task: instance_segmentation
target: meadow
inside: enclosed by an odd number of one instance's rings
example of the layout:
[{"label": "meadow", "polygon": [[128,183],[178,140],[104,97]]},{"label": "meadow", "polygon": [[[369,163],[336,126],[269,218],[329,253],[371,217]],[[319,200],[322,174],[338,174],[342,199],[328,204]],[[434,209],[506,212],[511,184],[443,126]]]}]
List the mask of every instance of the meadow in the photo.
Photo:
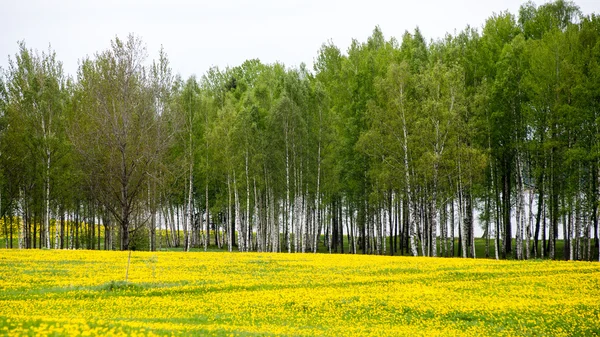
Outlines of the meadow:
[{"label": "meadow", "polygon": [[489,335],[584,336],[600,334],[600,264],[596,262],[526,261],[319,254],[132,252],[128,271],[128,252],[100,251],[0,250],[0,335],[19,336],[50,336],[73,335],[91,336],[144,335],[273,336],[412,336]]}]

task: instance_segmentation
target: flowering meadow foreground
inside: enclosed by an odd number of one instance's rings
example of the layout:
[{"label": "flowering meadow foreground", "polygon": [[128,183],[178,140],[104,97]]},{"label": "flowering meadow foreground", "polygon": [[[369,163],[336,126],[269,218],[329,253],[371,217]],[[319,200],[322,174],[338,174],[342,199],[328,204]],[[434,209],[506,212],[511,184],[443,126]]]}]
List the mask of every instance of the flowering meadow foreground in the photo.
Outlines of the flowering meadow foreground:
[{"label": "flowering meadow foreground", "polygon": [[600,334],[600,264],[596,262],[512,261],[312,254],[132,252],[127,283],[125,280],[128,252],[9,250],[0,250],[0,335],[246,335],[340,336],[427,335],[542,335],[563,336]]}]

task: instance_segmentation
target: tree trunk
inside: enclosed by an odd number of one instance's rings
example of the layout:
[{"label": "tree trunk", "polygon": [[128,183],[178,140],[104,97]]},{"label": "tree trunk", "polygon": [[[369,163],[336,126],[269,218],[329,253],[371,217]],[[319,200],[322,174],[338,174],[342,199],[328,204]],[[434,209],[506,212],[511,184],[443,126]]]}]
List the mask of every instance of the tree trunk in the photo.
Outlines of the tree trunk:
[{"label": "tree trunk", "polygon": [[538,210],[536,216],[536,221],[534,239],[534,244],[533,248],[534,252],[534,256],[537,257],[540,251],[539,248],[539,234],[542,220],[544,204],[544,190],[543,185],[538,185]]},{"label": "tree trunk", "polygon": [[[205,189],[205,217],[206,215],[205,224],[205,232],[206,232],[204,244],[204,250],[207,251],[208,246],[210,242],[210,218],[209,203],[208,182],[206,182]],[[215,227],[215,245],[218,246],[217,237],[217,231]]]},{"label": "tree trunk", "polygon": [[254,196],[254,208],[253,217],[255,220],[256,238],[257,243],[256,248],[257,251],[261,252],[263,251],[262,242],[262,230],[261,226],[262,224],[260,220],[259,208],[260,206],[258,196],[256,182],[256,178],[253,178]]},{"label": "tree trunk", "polygon": [[502,257],[505,258],[512,252],[512,238],[511,215],[511,207],[512,209],[511,200],[511,172],[509,163],[505,159],[504,166],[504,171],[502,175],[502,184],[503,188],[502,192],[503,212],[504,238],[504,246],[502,254]]},{"label": "tree trunk", "polygon": [[492,162],[492,169],[490,174],[493,187],[495,202],[494,201],[495,209],[495,226],[494,233],[495,231],[494,249],[495,259],[498,260],[500,256],[501,252],[501,224],[502,219],[501,212],[501,208],[500,189],[497,182],[497,173],[495,162]]},{"label": "tree trunk", "polygon": [[59,226],[59,222],[56,220],[55,219],[54,234],[54,249],[59,249],[61,245],[61,240],[60,240],[62,233],[62,227]]},{"label": "tree trunk", "polygon": [[529,208],[528,206],[529,211],[526,231],[525,234],[525,240],[526,238],[525,245],[526,259],[530,260],[531,256],[531,251],[530,247],[531,239],[531,231],[533,224],[533,217],[534,219],[533,210],[533,206],[534,194],[533,189],[530,189],[528,194],[529,196]]},{"label": "tree trunk", "polygon": [[13,247],[13,241],[14,223],[14,217],[11,211],[9,215],[10,233],[10,239],[9,241],[11,250]]},{"label": "tree trunk", "polygon": [[470,182],[469,187],[467,191],[466,206],[466,215],[467,219],[466,223],[468,224],[467,229],[468,227],[468,242],[470,250],[470,258],[476,258],[476,252],[474,232],[474,227],[473,204],[473,200],[471,188],[470,186],[473,186],[472,182]]},{"label": "tree trunk", "polygon": [[[392,191],[388,191],[387,200],[387,205],[388,211],[387,209],[388,214],[387,218],[389,229],[389,241],[390,255],[393,256],[394,254],[394,244],[393,240],[394,236],[393,219],[393,193]],[[386,239],[384,234],[384,240]]]},{"label": "tree trunk", "polygon": [[236,231],[238,234],[238,250],[242,252],[245,248],[244,246],[245,242],[245,238],[242,232],[241,227],[241,218],[240,220],[241,215],[239,199],[236,180],[235,171],[234,172],[233,177],[234,185],[235,219],[235,227]]},{"label": "tree trunk", "polygon": [[227,180],[228,197],[227,222],[227,231],[229,236],[228,245],[228,251],[232,253],[232,248],[234,244],[234,240],[235,234],[236,229],[234,223],[230,220],[232,220],[232,213],[231,190],[231,179],[229,174],[228,173]]},{"label": "tree trunk", "polygon": [[523,178],[523,166],[522,162],[521,153],[517,153],[517,189],[518,187],[517,206],[516,217],[517,217],[516,246],[516,259],[524,259],[523,250],[523,245],[525,218],[525,196]]},{"label": "tree trunk", "polygon": [[290,175],[289,152],[288,129],[287,121],[286,120],[285,133],[285,154],[286,176],[286,202],[284,210],[284,217],[285,225],[284,232],[288,253],[291,253],[290,223]]},{"label": "tree trunk", "polygon": [[436,163],[434,165],[434,172],[432,192],[431,210],[430,214],[431,220],[430,218],[431,227],[430,232],[431,230],[431,256],[437,257],[437,230],[438,224],[437,219],[438,215],[437,202],[437,195],[438,173],[438,164],[436,159]]},{"label": "tree trunk", "polygon": [[249,174],[249,158],[248,149],[246,149],[245,164],[246,186],[246,209],[245,224],[246,222],[245,231],[246,237],[244,246],[246,253],[252,249],[251,244],[252,246],[252,223],[250,217],[250,197]]},{"label": "tree trunk", "polygon": [[[401,110],[403,133],[403,144],[402,144],[404,155],[405,184],[406,190],[406,196],[408,204],[408,209],[407,209],[409,221],[410,223],[409,227],[409,231],[411,251],[413,256],[418,256],[416,233],[416,225],[414,217],[414,212],[411,212],[410,208],[412,205],[412,190],[411,192],[410,174],[408,158],[408,149],[407,126],[405,114],[403,104],[402,105]],[[401,100],[403,103],[403,87],[401,87]]]},{"label": "tree trunk", "polygon": [[59,247],[60,249],[64,249],[65,243],[65,230],[66,232],[65,223],[65,215],[64,211],[65,210],[61,211],[60,228],[60,238],[59,236],[60,243]]},{"label": "tree trunk", "polygon": [[466,222],[465,201],[463,187],[462,182],[461,161],[459,156],[458,163],[458,189],[459,215],[459,225],[460,233],[459,231],[461,249],[463,258],[467,258],[468,254],[467,243],[467,235],[468,231]]},{"label": "tree trunk", "polygon": [[[190,249],[192,237],[193,215],[193,161],[190,161],[189,167],[188,186],[187,208],[186,213],[187,214],[185,222],[184,234],[185,238],[184,242],[185,246],[185,251],[189,251]],[[190,156],[191,159],[191,153]]]},{"label": "tree trunk", "polygon": [[71,251],[74,247],[74,242],[75,228],[73,218],[73,214],[72,214],[69,216],[71,221],[70,230],[69,240],[68,245],[68,249],[71,249]]},{"label": "tree trunk", "polygon": [[[27,243],[26,233],[28,232],[27,225],[27,219],[26,204],[22,209],[22,226],[19,226],[20,230],[19,231],[19,236],[18,243],[19,249],[28,248]],[[25,204],[24,200],[22,204]]]}]

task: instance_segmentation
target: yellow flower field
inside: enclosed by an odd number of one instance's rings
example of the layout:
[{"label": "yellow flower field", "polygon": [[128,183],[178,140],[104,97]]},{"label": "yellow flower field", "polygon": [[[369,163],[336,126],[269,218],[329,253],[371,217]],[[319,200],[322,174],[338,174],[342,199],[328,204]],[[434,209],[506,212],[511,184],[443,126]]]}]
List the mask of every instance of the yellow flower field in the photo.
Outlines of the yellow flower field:
[{"label": "yellow flower field", "polygon": [[0,335],[18,336],[75,335],[91,336],[142,335],[190,335],[257,336],[272,335],[311,336],[378,336],[533,335],[563,336],[600,334],[600,264],[584,262],[509,261],[312,254],[132,252],[127,284],[125,281],[128,252],[11,250],[0,250]]}]

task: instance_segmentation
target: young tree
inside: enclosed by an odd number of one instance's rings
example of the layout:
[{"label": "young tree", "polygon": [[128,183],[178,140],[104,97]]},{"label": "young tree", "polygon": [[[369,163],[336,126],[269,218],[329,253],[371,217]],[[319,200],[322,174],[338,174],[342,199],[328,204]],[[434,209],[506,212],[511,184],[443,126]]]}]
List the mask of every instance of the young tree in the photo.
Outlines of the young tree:
[{"label": "young tree", "polygon": [[79,89],[82,93],[82,99],[76,112],[76,119],[71,127],[70,136],[83,160],[83,164],[89,173],[86,179],[89,185],[96,186],[98,202],[115,218],[120,227],[121,249],[127,251],[130,247],[130,237],[148,220],[145,215],[143,204],[148,176],[154,163],[159,159],[158,145],[153,140],[157,133],[158,124],[151,87],[143,63],[146,57],[146,50],[139,38],[131,35],[124,41],[117,38],[111,42],[111,49],[95,55],[95,59],[84,60],[79,70]]}]

